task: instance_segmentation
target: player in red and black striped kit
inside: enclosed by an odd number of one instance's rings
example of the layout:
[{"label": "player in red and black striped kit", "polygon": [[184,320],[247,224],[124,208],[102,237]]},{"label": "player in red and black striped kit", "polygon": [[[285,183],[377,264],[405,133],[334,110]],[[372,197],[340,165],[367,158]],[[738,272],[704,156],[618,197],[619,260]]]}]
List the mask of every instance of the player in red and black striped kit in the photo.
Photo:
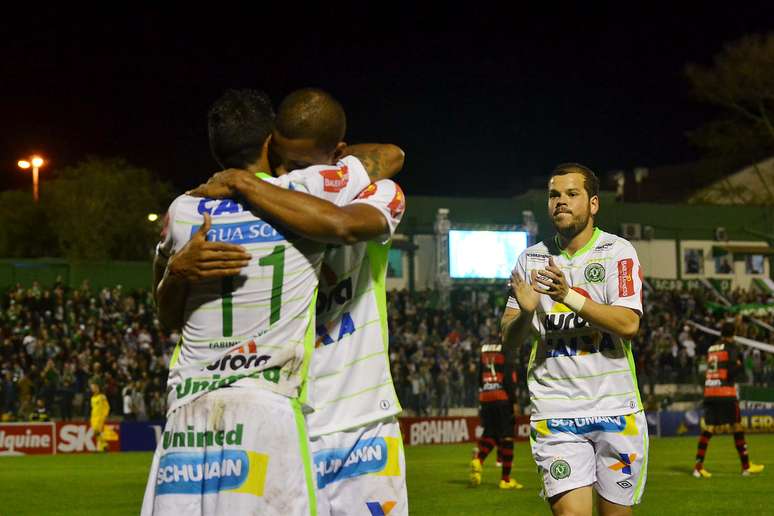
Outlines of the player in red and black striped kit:
[{"label": "player in red and black striped kit", "polygon": [[725,322],[722,327],[720,340],[708,349],[707,369],[704,392],[704,410],[705,428],[700,436],[693,475],[697,478],[708,478],[712,476],[704,467],[704,460],[709,442],[718,425],[733,425],[735,445],[742,465],[742,475],[747,476],[763,471],[764,466],[749,461],[744,431],[741,421],[735,379],[737,373],[743,370],[742,362],[734,340],[735,326],[734,322]]},{"label": "player in red and black striped kit", "polygon": [[496,445],[498,449],[498,458],[502,465],[502,475],[499,485],[500,489],[521,489],[523,486],[510,477],[513,457],[514,433],[515,420],[514,415],[515,390],[516,376],[510,354],[506,353],[501,344],[483,344],[481,351],[481,359],[479,370],[480,393],[479,394],[481,421],[484,431],[478,442],[478,453],[471,463],[470,481],[473,486],[481,484],[482,464]]}]

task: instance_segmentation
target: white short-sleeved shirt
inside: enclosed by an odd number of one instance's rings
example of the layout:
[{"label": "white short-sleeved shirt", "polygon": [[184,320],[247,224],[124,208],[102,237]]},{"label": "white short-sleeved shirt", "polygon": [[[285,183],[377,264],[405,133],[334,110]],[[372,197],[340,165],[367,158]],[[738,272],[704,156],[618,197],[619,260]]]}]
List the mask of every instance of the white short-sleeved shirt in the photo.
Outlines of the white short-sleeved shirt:
[{"label": "white short-sleeved shirt", "polygon": [[388,233],[376,240],[353,245],[331,247],[325,254],[317,303],[317,338],[310,371],[310,398],[308,402],[315,410],[306,417],[311,437],[361,426],[397,414],[402,410],[393,386],[389,365],[385,278],[390,240],[405,211],[405,198],[399,186],[391,180],[382,180],[368,186],[353,202],[372,206],[381,212],[388,224]]},{"label": "white short-sleeved shirt", "polygon": [[[547,295],[540,295],[540,302],[532,321],[532,328],[538,336],[534,341],[528,371],[528,384],[532,406],[532,419],[567,418],[571,417],[624,415],[642,410],[630,341],[592,326],[563,304],[555,302]],[[515,270],[531,284],[531,271],[545,269],[550,255],[563,272],[571,288],[598,303],[630,308],[642,316],[642,270],[634,247],[626,240],[596,228],[590,241],[571,257],[554,243],[541,242],[526,249],[519,257]],[[507,307],[520,309],[515,298],[509,297]]]},{"label": "white short-sleeved shirt", "polygon": [[[168,413],[213,389],[228,386],[257,386],[288,396],[305,398],[302,392],[314,343],[315,314],[314,309],[320,271],[325,247],[279,230],[231,199],[216,200],[181,195],[170,206],[164,239],[157,248],[157,254],[162,260],[180,249],[201,226],[204,212],[211,214],[212,226],[207,236],[208,240],[243,245],[252,256],[250,263],[237,276],[220,279],[205,280],[191,284],[187,298],[181,339],[171,360],[168,384]],[[370,182],[367,172],[355,157],[347,157],[334,166],[315,166],[277,178],[265,177],[272,184],[302,191],[341,205],[351,202]]]}]

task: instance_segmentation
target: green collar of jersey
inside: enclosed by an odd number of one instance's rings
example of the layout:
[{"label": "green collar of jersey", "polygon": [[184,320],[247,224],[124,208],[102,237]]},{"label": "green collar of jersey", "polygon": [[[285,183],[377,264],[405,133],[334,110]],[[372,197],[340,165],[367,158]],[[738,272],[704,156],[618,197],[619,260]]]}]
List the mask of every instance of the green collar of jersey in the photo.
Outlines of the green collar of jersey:
[{"label": "green collar of jersey", "polygon": [[269,174],[264,172],[258,172],[254,174],[256,175],[255,176],[261,179],[269,179],[273,177]]},{"label": "green collar of jersey", "polygon": [[589,251],[595,244],[602,232],[598,227],[595,227],[592,236],[586,244],[572,255],[569,254],[566,250],[561,248],[558,237],[558,235],[555,235],[555,242],[557,246],[561,251],[561,255],[569,260],[582,255]]}]

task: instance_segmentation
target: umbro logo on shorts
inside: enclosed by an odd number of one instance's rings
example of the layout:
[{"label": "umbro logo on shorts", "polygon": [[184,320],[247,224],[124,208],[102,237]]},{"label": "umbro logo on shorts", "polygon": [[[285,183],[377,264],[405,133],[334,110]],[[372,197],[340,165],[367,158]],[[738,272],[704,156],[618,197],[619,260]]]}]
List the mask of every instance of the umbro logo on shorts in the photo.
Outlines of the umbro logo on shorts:
[{"label": "umbro logo on shorts", "polygon": [[615,483],[624,489],[628,489],[634,486],[629,481],[623,480],[624,481],[619,481]]}]

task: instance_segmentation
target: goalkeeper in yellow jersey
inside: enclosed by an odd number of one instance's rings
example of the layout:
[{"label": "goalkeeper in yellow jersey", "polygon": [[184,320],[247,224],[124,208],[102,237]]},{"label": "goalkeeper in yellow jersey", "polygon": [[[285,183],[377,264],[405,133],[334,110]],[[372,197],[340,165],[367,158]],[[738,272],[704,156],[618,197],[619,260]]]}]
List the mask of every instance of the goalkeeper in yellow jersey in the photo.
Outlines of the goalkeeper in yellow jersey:
[{"label": "goalkeeper in yellow jersey", "polygon": [[106,450],[107,445],[104,433],[105,422],[110,410],[110,406],[108,401],[99,384],[91,381],[90,388],[92,393],[91,402],[91,413],[90,424],[93,431],[97,447],[97,451],[101,452]]}]

